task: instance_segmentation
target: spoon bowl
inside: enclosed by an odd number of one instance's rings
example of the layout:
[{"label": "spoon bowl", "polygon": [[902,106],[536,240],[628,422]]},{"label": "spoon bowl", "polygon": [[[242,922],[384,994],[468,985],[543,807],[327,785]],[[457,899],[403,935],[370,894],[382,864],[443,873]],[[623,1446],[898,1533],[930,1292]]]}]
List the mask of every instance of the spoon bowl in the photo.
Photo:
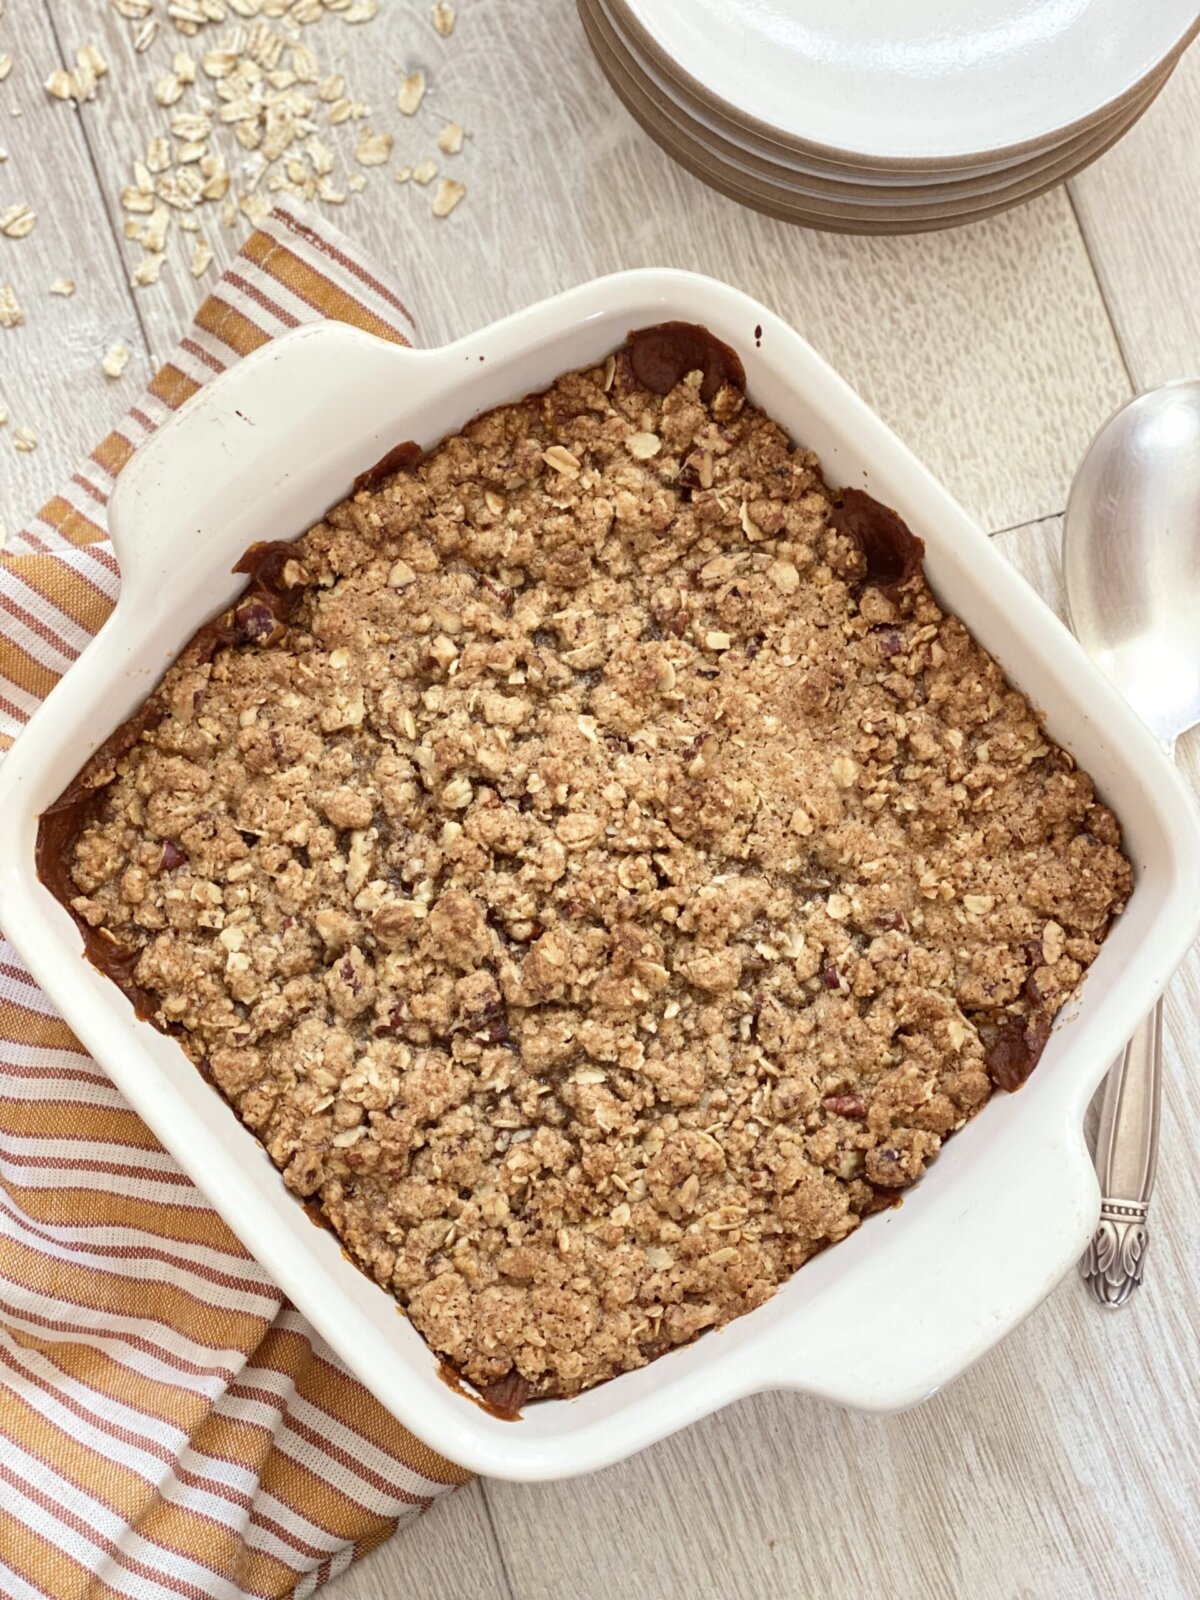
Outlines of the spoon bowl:
[{"label": "spoon bowl", "polygon": [[1069,616],[1076,637],[1146,723],[1168,745],[1200,720],[1200,380],[1182,380],[1142,394],[1118,410],[1097,434],[1074,480],[1066,509],[1063,557]]}]

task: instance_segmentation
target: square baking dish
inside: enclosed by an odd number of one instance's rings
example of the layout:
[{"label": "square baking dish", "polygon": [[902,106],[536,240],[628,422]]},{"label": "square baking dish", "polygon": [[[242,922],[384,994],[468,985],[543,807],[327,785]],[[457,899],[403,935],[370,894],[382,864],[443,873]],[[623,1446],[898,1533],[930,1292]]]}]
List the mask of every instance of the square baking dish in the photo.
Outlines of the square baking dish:
[{"label": "square baking dish", "polygon": [[[301,328],[257,352],[196,395],[135,456],[121,476],[109,516],[124,583],[114,615],[36,715],[0,770],[0,923],[72,1029],[260,1262],[378,1399],[419,1437],[465,1467],[503,1478],[546,1479],[593,1470],[622,1458],[741,1396],[765,1389],[796,1389],[868,1411],[900,1408],[929,1395],[989,1349],[1029,1313],[1079,1257],[1097,1220],[1099,1193],[1081,1130],[1088,1101],[1114,1054],[1156,999],[1200,925],[1200,828],[1190,796],[1160,747],[1048,609],[909,451],[791,328],[738,290],[688,273],[638,270],[583,285],[439,350],[407,350],[333,322]],[[354,477],[405,438],[430,447],[478,413],[606,356],[634,327],[675,319],[704,324],[743,358],[749,396],[820,457],[831,485],[862,487],[895,508],[927,542],[926,573],[943,606],[957,613],[1045,715],[1050,732],[1087,768],[1122,823],[1137,882],[1129,903],[1023,1089],[995,1100],[954,1138],[901,1207],[872,1218],[844,1243],[811,1261],[755,1312],[577,1398],[536,1403],[515,1423],[498,1419],[441,1380],[436,1358],[386,1294],[347,1261],[331,1233],[315,1229],[256,1140],[171,1040],[136,1018],[124,994],[82,959],[79,931],[34,873],[36,821],[101,741],[140,704],[193,631],[243,587],[230,568],[252,541],[295,538],[349,491]]]}]

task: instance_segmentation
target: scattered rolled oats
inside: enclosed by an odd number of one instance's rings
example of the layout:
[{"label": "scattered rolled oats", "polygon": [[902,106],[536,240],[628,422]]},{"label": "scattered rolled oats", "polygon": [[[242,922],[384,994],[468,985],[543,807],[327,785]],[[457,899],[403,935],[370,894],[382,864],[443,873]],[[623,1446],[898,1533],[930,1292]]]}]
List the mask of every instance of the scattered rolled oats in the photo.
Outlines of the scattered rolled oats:
[{"label": "scattered rolled oats", "polygon": [[430,159],[425,159],[414,167],[412,171],[412,178],[415,183],[424,186],[429,184],[436,175],[438,170],[437,163]]},{"label": "scattered rolled oats", "polygon": [[193,277],[199,277],[204,273],[212,262],[214,253],[208,241],[202,237],[195,241],[192,251],[190,267]]},{"label": "scattered rolled oats", "polygon": [[452,122],[444,126],[438,136],[437,143],[439,150],[448,155],[458,154],[462,150],[464,139],[464,130],[461,124]]},{"label": "scattered rolled oats", "polygon": [[155,253],[162,252],[165,248],[166,237],[170,221],[170,215],[166,206],[161,204],[155,206],[148,220],[142,227],[137,236],[144,248]]},{"label": "scattered rolled oats", "polygon": [[93,44],[86,44],[79,48],[76,54],[77,65],[80,69],[89,73],[97,80],[106,75],[108,71],[108,65],[101,51]]},{"label": "scattered rolled oats", "polygon": [[123,373],[132,353],[129,347],[121,342],[111,346],[105,354],[101,362],[101,368],[105,376],[111,379],[118,379]]},{"label": "scattered rolled oats", "polygon": [[4,81],[8,76],[11,71],[13,64],[13,57],[11,53],[5,52],[0,54],[0,82]]},{"label": "scattered rolled oats", "polygon": [[398,107],[402,114],[408,117],[415,115],[426,92],[426,80],[423,71],[418,69],[405,77],[401,83],[397,99]]},{"label": "scattered rolled oats", "polygon": [[155,84],[155,99],[160,106],[167,107],[175,104],[181,99],[185,86],[175,73],[161,74]]},{"label": "scattered rolled oats", "polygon": [[172,118],[170,124],[171,131],[178,139],[189,142],[206,140],[212,132],[212,117],[209,111],[201,112],[181,112]]},{"label": "scattered rolled oats", "polygon": [[25,313],[18,300],[15,290],[11,284],[0,285],[0,327],[8,329],[17,327],[26,320]]},{"label": "scattered rolled oats", "polygon": [[465,185],[453,179],[443,179],[439,184],[432,206],[434,215],[439,218],[447,217],[463,199],[466,193]]},{"label": "scattered rolled oats", "polygon": [[214,79],[227,77],[237,67],[240,57],[234,49],[214,49],[203,54],[200,61],[201,68],[206,75]]},{"label": "scattered rolled oats", "polygon": [[830,771],[837,785],[842,788],[849,788],[855,785],[858,775],[858,768],[856,762],[848,756],[840,755],[834,759],[830,766]]},{"label": "scattered rolled oats", "polygon": [[141,54],[148,50],[156,38],[159,28],[158,19],[151,17],[146,20],[134,35],[133,46],[135,52]]},{"label": "scattered rolled oats", "polygon": [[9,238],[20,239],[28,236],[34,229],[37,219],[36,213],[26,204],[18,202],[11,205],[0,215],[0,232]]},{"label": "scattered rolled oats", "polygon": [[72,279],[63,277],[56,280],[50,285],[49,292],[54,295],[62,297],[68,297],[74,294],[76,290],[76,282]]},{"label": "scattered rolled oats", "polygon": [[132,287],[138,288],[147,286],[158,282],[164,257],[161,253],[147,254],[138,262],[130,276],[130,283]]},{"label": "scattered rolled oats", "polygon": [[436,0],[431,9],[431,18],[434,29],[441,37],[446,38],[453,33],[456,17],[455,7],[446,0]]},{"label": "scattered rolled oats", "polygon": [[361,166],[371,167],[383,165],[390,159],[395,137],[390,134],[374,134],[367,128],[360,137],[355,149],[355,158]]},{"label": "scattered rolled oats", "polygon": [[36,433],[27,426],[18,426],[14,431],[13,440],[14,448],[21,453],[29,453],[36,449],[38,441]]},{"label": "scattered rolled oats", "polygon": [[9,420],[9,415],[7,409],[0,403],[0,427],[6,426]]},{"label": "scattered rolled oats", "polygon": [[410,165],[404,165],[397,169],[394,176],[397,183],[403,184],[408,182],[414,176],[414,168]]},{"label": "scattered rolled oats", "polygon": [[270,212],[270,203],[260,195],[254,194],[245,194],[240,197],[238,202],[239,208],[255,227],[261,226],[266,219]]}]

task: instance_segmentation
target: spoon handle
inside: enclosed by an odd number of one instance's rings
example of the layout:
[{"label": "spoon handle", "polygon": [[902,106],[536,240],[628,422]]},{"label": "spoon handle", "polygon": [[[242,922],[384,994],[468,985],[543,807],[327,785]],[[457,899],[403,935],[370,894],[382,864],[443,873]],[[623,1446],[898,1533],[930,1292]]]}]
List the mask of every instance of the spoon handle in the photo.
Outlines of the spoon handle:
[{"label": "spoon handle", "polygon": [[1162,1001],[1139,1027],[1106,1078],[1095,1161],[1103,1198],[1098,1226],[1079,1267],[1098,1302],[1112,1309],[1124,1305],[1140,1282],[1148,1243],[1146,1218],[1157,1162],[1162,1063]]}]

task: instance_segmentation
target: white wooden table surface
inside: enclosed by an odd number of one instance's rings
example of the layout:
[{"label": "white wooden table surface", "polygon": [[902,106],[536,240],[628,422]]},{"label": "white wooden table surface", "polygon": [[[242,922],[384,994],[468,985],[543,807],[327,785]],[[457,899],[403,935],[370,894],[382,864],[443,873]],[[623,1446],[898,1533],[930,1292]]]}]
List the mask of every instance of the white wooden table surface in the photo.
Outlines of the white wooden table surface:
[{"label": "white wooden table surface", "polygon": [[[374,249],[417,316],[419,340],[431,344],[572,283],[620,267],[663,263],[705,271],[748,289],[793,321],[941,476],[1047,597],[1057,604],[1060,519],[1071,474],[1094,429],[1135,388],[1200,371],[1200,47],[1193,49],[1142,123],[1092,170],[1021,210],[952,233],[894,240],[845,239],[788,228],[737,207],[671,165],[624,114],[588,55],[569,0],[460,0],[454,36],[438,39],[425,0],[382,0],[378,18],[358,27],[327,17],[304,37],[372,108],[371,126],[398,134],[391,167],[372,170],[336,219]],[[390,1600],[402,1594],[449,1600],[774,1597],[1012,1600],[1200,1597],[1200,1209],[1193,1152],[1200,1087],[1200,955],[1194,954],[1171,991],[1162,1157],[1147,1282],[1132,1307],[1113,1315],[1094,1307],[1072,1275],[1002,1347],[940,1397],[903,1416],[867,1419],[788,1395],[748,1400],[626,1464],[584,1480],[543,1487],[472,1483],[331,1588],[335,1600]],[[141,251],[122,238],[119,197],[133,159],[164,120],[149,87],[180,42],[168,23],[144,57],[132,53],[132,26],[101,0],[8,0],[0,44],[15,60],[0,88],[0,210],[26,200],[39,214],[29,238],[0,238],[0,287],[11,282],[27,314],[24,325],[0,331],[0,524],[19,527],[121,413],[175,341],[200,293],[176,239],[159,284],[132,292],[126,280]],[[452,218],[433,219],[430,190],[393,182],[395,166],[430,155],[440,126],[458,119],[470,137],[451,167],[469,193]],[[48,98],[42,81],[86,42],[98,43],[111,64],[96,99],[79,110]],[[430,77],[426,105],[408,122],[394,108],[398,70],[421,65]],[[218,259],[202,282],[211,283],[242,233],[205,225]],[[120,380],[101,375],[101,355],[118,340],[134,352]],[[1200,740],[1191,739],[1182,756],[1200,786]],[[31,454],[12,448],[17,425],[39,436]],[[69,300],[47,292],[62,275],[79,284]]]}]

